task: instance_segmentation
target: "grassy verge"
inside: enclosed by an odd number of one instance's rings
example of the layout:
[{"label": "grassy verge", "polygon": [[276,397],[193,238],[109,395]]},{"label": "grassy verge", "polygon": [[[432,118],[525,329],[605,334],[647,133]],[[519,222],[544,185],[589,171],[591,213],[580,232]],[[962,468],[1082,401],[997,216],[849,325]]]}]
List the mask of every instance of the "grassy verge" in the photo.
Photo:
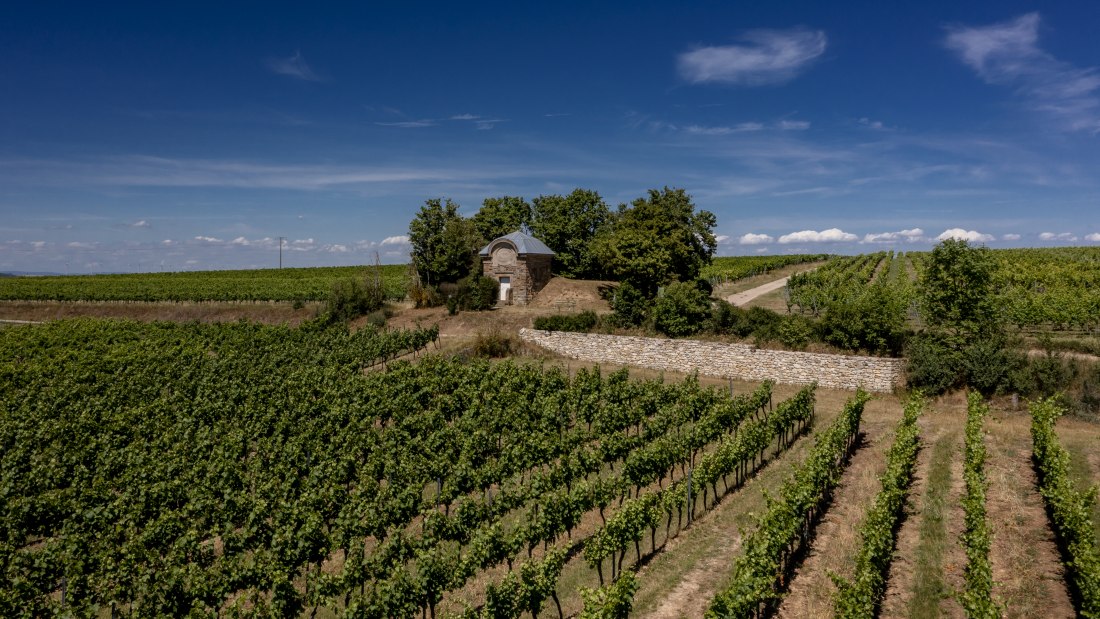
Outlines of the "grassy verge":
[{"label": "grassy verge", "polygon": [[949,538],[945,522],[947,494],[951,483],[951,462],[954,450],[954,434],[947,434],[938,439],[932,448],[926,491],[919,516],[920,521],[919,538],[916,557],[914,585],[908,607],[908,616],[914,619],[931,619],[940,616],[940,601],[951,595],[944,576],[943,557]]},{"label": "grassy verge", "polygon": [[[1096,485],[1098,481],[1093,472],[1088,460],[1088,449],[1093,447],[1077,441],[1067,441],[1063,440],[1062,443],[1070,455],[1069,471],[1071,479],[1075,487],[1081,492],[1085,492],[1091,487]],[[1092,503],[1091,517],[1096,537],[1100,540],[1100,500]]]}]

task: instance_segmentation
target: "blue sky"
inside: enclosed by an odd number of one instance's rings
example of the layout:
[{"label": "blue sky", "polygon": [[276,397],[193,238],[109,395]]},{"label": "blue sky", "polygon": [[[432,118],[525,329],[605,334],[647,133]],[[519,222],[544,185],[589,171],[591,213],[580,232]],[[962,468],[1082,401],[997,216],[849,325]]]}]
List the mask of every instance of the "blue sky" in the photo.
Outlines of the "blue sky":
[{"label": "blue sky", "polygon": [[717,213],[720,255],[927,249],[941,236],[962,236],[994,246],[1100,245],[1100,2],[901,3],[689,2],[576,3],[361,3],[355,4],[159,3],[5,3],[0,19],[0,270],[71,272],[179,270],[276,266],[279,236],[286,237],[284,265],[301,266],[406,261],[408,222],[426,198],[451,197],[470,216],[487,196],[565,193],[576,187],[598,190],[613,207],[663,185],[686,188],[698,206]]}]

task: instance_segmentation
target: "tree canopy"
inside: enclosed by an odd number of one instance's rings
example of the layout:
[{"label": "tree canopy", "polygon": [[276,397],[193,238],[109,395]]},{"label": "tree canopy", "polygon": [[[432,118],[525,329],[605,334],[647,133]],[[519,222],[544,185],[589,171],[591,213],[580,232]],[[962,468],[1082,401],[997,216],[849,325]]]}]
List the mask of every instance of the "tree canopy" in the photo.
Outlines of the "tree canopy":
[{"label": "tree canopy", "polygon": [[609,276],[630,283],[648,296],[653,296],[659,286],[675,281],[692,281],[698,278],[701,269],[709,263],[717,247],[717,241],[713,233],[716,223],[714,214],[705,210],[696,211],[691,198],[683,189],[665,187],[660,190],[651,189],[646,197],[636,199],[630,206],[622,205],[612,218],[611,223],[594,241],[591,253]]},{"label": "tree canopy", "polygon": [[922,315],[926,326],[936,330],[945,330],[954,338],[965,341],[997,330],[999,322],[995,303],[994,276],[996,266],[990,250],[984,246],[974,247],[964,240],[947,239],[936,246],[927,262],[919,284]]},{"label": "tree canopy", "polygon": [[471,221],[462,217],[458,212],[459,206],[450,200],[428,199],[410,223],[409,234],[414,268],[424,284],[434,286],[444,282],[455,282],[469,274],[473,266],[474,254],[480,247],[481,238]]},{"label": "tree canopy", "polygon": [[516,196],[504,196],[493,198],[485,198],[481,209],[470,219],[485,243],[490,242],[495,239],[530,225],[532,214],[532,207],[524,198]]},{"label": "tree canopy", "polygon": [[531,233],[555,252],[554,271],[563,276],[574,278],[599,278],[602,273],[601,265],[593,258],[591,245],[593,240],[604,228],[610,218],[610,209],[597,192],[578,188],[566,196],[555,195],[539,196],[532,201]]}]

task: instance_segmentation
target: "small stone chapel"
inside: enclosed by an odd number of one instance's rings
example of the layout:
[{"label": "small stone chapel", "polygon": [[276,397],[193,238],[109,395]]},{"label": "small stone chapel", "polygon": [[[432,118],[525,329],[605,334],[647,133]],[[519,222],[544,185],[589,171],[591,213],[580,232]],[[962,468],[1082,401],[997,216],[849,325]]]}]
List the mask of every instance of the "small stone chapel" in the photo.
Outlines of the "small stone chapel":
[{"label": "small stone chapel", "polygon": [[551,280],[551,264],[554,253],[541,241],[520,231],[516,231],[492,241],[480,250],[484,275],[497,280],[500,285],[499,303],[504,304],[526,305],[531,302],[535,295]]}]

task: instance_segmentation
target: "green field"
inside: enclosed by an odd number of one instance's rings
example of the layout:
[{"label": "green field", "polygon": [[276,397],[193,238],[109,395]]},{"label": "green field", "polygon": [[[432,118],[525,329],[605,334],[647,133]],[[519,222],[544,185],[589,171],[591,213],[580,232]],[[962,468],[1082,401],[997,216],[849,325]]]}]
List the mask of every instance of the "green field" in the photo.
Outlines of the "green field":
[{"label": "green field", "polygon": [[[336,281],[349,278],[363,278],[375,268],[371,266],[350,266],[346,267],[328,267],[120,274],[100,275],[46,276],[0,278],[0,300],[91,301],[315,301],[324,299]],[[397,299],[405,297],[407,265],[382,265],[381,270],[387,297]]]}]

